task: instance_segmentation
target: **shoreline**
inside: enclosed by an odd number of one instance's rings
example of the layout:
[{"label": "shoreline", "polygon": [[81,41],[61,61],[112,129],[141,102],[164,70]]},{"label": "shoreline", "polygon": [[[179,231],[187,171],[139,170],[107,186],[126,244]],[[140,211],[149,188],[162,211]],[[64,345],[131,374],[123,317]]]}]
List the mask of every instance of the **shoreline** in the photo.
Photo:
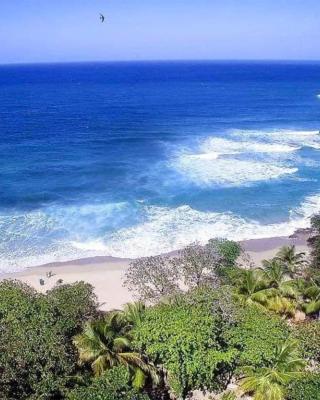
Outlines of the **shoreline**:
[{"label": "shoreline", "polygon": [[[108,310],[116,308],[121,308],[123,304],[134,300],[133,295],[122,285],[124,274],[133,259],[127,258],[120,258],[108,256],[99,256],[95,257],[83,258],[70,261],[51,263],[27,268],[23,271],[0,274],[0,280],[9,279],[17,279],[30,285],[40,292],[44,293],[54,287],[59,279],[64,283],[73,283],[77,281],[83,281],[89,283],[93,286],[102,310]],[[298,251],[308,252],[307,241],[311,233],[310,229],[297,230],[293,235],[267,238],[243,240],[239,242],[244,250],[249,256],[250,262],[259,267],[263,259],[272,258],[280,247],[287,245],[295,245]],[[49,278],[45,275],[51,270],[53,276]],[[174,255],[178,251],[174,251],[167,254]],[[44,284],[40,285],[40,279],[44,279]]]}]

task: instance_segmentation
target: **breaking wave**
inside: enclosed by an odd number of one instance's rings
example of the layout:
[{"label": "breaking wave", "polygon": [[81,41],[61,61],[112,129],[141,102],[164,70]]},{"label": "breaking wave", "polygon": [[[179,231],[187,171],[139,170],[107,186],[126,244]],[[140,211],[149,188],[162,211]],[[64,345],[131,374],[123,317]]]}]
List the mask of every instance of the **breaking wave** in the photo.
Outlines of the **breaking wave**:
[{"label": "breaking wave", "polygon": [[172,164],[176,170],[183,176],[197,185],[202,186],[209,186],[213,184],[223,186],[241,186],[256,182],[280,178],[284,175],[293,174],[299,170],[296,168],[292,168],[279,165],[273,165],[270,163],[246,160],[224,159],[207,158],[201,155],[197,156],[193,155],[182,155]]},{"label": "breaking wave", "polygon": [[[116,231],[102,234],[97,232],[93,234],[87,230],[90,225],[90,221],[81,220],[78,226],[74,226],[72,232],[69,225],[64,226],[57,216],[49,216],[44,213],[24,217],[26,225],[22,223],[20,233],[24,232],[25,238],[29,241],[26,252],[26,246],[16,247],[14,252],[7,252],[1,251],[1,265],[3,273],[54,261],[65,261],[83,257],[97,256],[136,257],[153,255],[178,249],[196,240],[205,243],[211,238],[218,237],[224,237],[235,240],[240,240],[288,235],[292,234],[296,229],[308,227],[310,215],[320,211],[320,195],[310,196],[298,207],[290,211],[288,220],[280,223],[270,224],[265,224],[230,213],[205,212],[196,210],[187,205],[174,208],[141,205],[140,215],[141,221],[131,226],[124,227]],[[51,245],[44,247],[39,246],[39,241],[35,240],[42,233],[52,231],[53,226],[56,234],[62,229],[69,239],[63,239],[57,235],[55,240],[51,234]],[[103,210],[110,209],[110,205],[100,206],[100,213],[96,210],[95,214],[101,214],[98,219],[104,220]],[[75,234],[78,230],[82,225],[82,236],[80,237]],[[65,220],[64,223],[68,224],[71,220]],[[27,224],[33,218],[33,224]],[[112,205],[112,209],[120,205]],[[93,211],[96,206],[92,206]],[[18,226],[13,226],[13,230]]]},{"label": "breaking wave", "polygon": [[295,130],[272,130],[268,131],[246,130],[234,130],[230,133],[232,137],[240,139],[262,139],[270,143],[278,145],[295,146],[302,148],[303,147],[308,147],[316,149],[320,149],[320,136],[319,131],[311,130],[313,131]]},{"label": "breaking wave", "polygon": [[[239,186],[246,185],[261,181],[267,181],[273,179],[277,179],[285,175],[297,173],[298,168],[287,164],[281,157],[300,149],[299,145],[294,145],[283,143],[273,143],[253,141],[234,140],[216,137],[208,137],[197,145],[196,148],[185,148],[177,150],[169,165],[174,169],[184,178],[199,186],[208,186],[212,185],[229,186]],[[276,162],[274,156],[278,156]]]}]

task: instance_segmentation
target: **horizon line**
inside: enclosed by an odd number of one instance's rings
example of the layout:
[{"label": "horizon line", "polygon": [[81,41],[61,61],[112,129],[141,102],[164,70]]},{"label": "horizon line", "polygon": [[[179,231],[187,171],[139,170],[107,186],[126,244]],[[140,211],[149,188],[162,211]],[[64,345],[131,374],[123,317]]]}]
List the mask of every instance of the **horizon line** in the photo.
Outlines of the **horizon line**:
[{"label": "horizon line", "polygon": [[194,62],[199,63],[204,62],[221,63],[225,62],[234,63],[264,63],[268,62],[273,63],[320,63],[320,59],[267,59],[252,59],[248,58],[240,59],[209,59],[203,58],[205,59],[141,59],[137,60],[133,59],[105,60],[86,60],[64,61],[34,61],[20,62],[16,61],[12,62],[0,62],[0,66],[16,66],[39,65],[51,65],[58,64],[56,65],[69,64],[105,64],[128,63],[177,63]]}]

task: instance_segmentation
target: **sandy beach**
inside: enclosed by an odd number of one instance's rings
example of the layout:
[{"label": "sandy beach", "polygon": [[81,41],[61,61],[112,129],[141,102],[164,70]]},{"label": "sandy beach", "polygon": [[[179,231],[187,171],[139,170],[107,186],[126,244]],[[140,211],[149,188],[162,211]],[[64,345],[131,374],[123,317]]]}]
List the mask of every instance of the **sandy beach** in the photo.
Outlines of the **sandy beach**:
[{"label": "sandy beach", "polygon": [[[45,292],[56,285],[57,281],[61,279],[65,283],[72,283],[78,281],[84,281],[89,283],[93,286],[102,310],[107,310],[121,307],[125,303],[133,300],[133,296],[123,285],[124,274],[130,263],[131,259],[109,257],[96,257],[65,262],[48,264],[29,268],[21,272],[1,275],[1,279],[18,279],[30,285],[41,292]],[[243,248],[250,258],[250,262],[258,266],[263,259],[272,258],[281,246],[294,244],[299,252],[308,252],[307,241],[309,235],[308,231],[300,231],[289,237],[275,237],[271,238],[246,240],[241,242]],[[50,271],[54,274],[49,279],[45,274]],[[44,281],[44,285],[40,285],[41,277]]]}]

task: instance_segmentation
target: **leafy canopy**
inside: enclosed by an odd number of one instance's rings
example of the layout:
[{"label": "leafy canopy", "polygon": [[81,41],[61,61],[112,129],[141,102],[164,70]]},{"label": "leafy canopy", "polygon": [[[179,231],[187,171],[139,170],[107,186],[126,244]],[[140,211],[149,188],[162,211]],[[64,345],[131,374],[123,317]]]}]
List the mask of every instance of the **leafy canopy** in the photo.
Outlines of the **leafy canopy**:
[{"label": "leafy canopy", "polygon": [[145,394],[140,393],[131,387],[130,378],[128,371],[125,367],[118,366],[120,367],[115,367],[109,370],[99,377],[94,379],[90,385],[86,387],[82,387],[72,391],[67,397],[67,400],[149,400],[149,397]]},{"label": "leafy canopy", "polygon": [[84,283],[62,286],[51,291],[46,295],[38,294],[28,286],[17,281],[1,281],[0,287],[0,399],[27,399],[31,400],[60,398],[72,382],[72,376],[77,373],[76,354],[72,342],[71,334],[76,333],[85,320],[96,315],[96,302],[90,285]]},{"label": "leafy canopy", "polygon": [[172,304],[160,304],[147,310],[143,321],[137,325],[133,332],[135,346],[145,352],[157,365],[162,365],[167,375],[168,383],[174,393],[183,397],[192,389],[205,388],[217,389],[225,386],[228,381],[228,374],[232,370],[237,351],[231,347],[227,347],[222,338],[222,333],[224,329],[224,322],[213,300],[217,298],[217,294],[208,289],[198,290],[187,295],[183,295]]}]

